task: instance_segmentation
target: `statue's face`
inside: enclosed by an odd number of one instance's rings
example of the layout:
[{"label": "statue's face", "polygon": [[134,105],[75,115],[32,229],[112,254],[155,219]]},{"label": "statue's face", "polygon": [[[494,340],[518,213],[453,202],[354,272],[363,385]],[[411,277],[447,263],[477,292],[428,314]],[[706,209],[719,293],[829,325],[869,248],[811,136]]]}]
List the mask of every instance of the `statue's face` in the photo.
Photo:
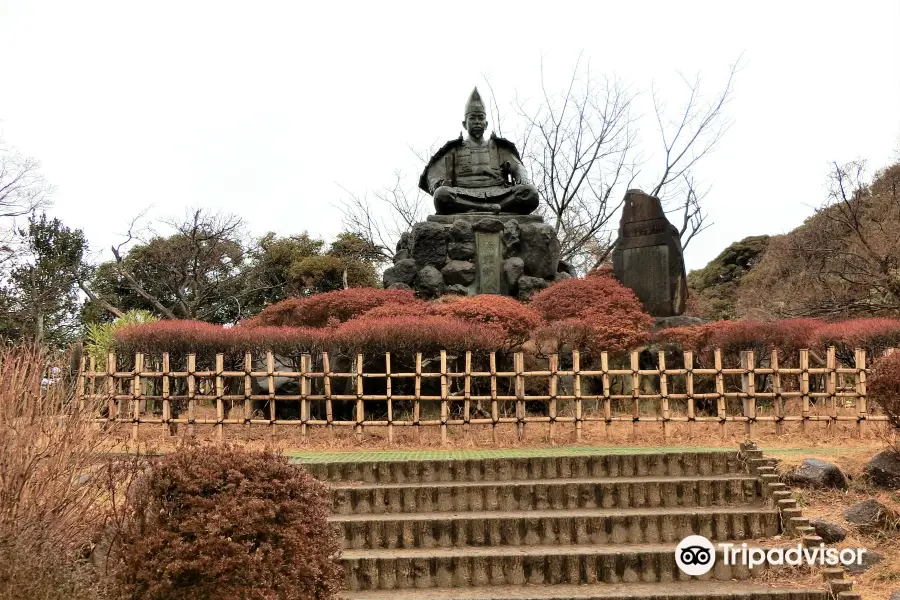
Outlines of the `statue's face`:
[{"label": "statue's face", "polygon": [[463,125],[470,136],[475,139],[480,139],[482,138],[487,126],[486,114],[482,112],[470,112],[466,117],[463,123]]}]

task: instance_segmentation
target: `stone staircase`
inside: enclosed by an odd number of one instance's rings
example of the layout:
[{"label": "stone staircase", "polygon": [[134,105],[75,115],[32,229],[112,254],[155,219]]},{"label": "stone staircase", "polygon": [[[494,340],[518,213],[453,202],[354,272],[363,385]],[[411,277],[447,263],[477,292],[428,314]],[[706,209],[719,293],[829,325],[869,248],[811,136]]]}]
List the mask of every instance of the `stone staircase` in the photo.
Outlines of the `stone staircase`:
[{"label": "stone staircase", "polygon": [[676,567],[674,549],[685,536],[698,533],[715,542],[760,540],[780,534],[782,518],[773,498],[767,503],[761,473],[749,473],[746,459],[733,451],[701,451],[449,460],[415,460],[312,463],[305,465],[314,476],[332,483],[332,521],[342,538],[347,597],[353,600],[458,599],[684,599],[823,600],[830,597],[824,586],[808,589],[775,588],[760,580],[758,569],[725,565],[720,555],[712,572],[698,579],[687,576]]}]

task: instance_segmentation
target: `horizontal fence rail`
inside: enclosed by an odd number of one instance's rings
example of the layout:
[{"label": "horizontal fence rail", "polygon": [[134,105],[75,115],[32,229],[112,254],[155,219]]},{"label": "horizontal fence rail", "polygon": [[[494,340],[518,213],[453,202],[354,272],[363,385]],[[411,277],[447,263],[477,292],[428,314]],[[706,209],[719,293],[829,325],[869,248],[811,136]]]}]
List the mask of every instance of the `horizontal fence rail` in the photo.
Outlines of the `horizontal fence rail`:
[{"label": "horizontal fence rail", "polygon": [[182,356],[136,354],[125,370],[119,370],[115,353],[110,353],[100,369],[93,357],[78,371],[77,394],[80,402],[97,408],[97,423],[130,424],[132,438],[138,440],[140,426],[160,425],[172,434],[180,427],[190,436],[197,425],[213,426],[218,439],[225,439],[225,428],[296,426],[305,437],[315,428],[353,428],[360,437],[366,428],[386,428],[389,441],[394,439],[394,427],[439,428],[444,443],[450,427],[492,426],[495,435],[500,425],[515,426],[519,439],[525,438],[526,426],[541,425],[553,441],[560,426],[571,426],[578,441],[585,423],[601,422],[609,429],[631,423],[635,437],[640,423],[659,423],[667,440],[673,423],[699,424],[717,425],[724,437],[727,427],[743,423],[745,434],[753,436],[761,424],[773,424],[775,434],[784,434],[785,423],[799,423],[804,434],[816,422],[833,429],[838,422],[854,422],[856,436],[867,436],[866,422],[886,422],[886,417],[870,409],[866,393],[866,351],[857,348],[851,365],[840,364],[834,347],[827,349],[824,360],[814,354],[820,366],[810,365],[810,350],[802,350],[786,362],[774,351],[758,360],[753,351],[740,352],[740,367],[725,368],[720,349],[711,354],[711,366],[696,365],[693,353],[638,353],[612,358],[606,351],[583,362],[580,352],[529,359],[533,364],[526,370],[526,355],[520,352],[511,355],[460,353],[363,356],[304,354],[294,361],[268,352],[260,356],[247,353],[239,360],[219,353],[200,369],[196,353]]}]

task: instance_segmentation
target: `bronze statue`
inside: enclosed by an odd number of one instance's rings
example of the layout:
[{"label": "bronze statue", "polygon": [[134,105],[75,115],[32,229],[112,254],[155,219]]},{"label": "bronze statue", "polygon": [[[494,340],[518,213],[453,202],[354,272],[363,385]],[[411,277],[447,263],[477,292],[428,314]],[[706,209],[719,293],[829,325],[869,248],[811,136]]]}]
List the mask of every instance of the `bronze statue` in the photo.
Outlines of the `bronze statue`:
[{"label": "bronze statue", "polygon": [[515,145],[511,142],[493,134],[485,141],[484,136],[487,125],[485,108],[476,87],[471,94],[466,105],[463,125],[468,134],[467,138],[460,137],[445,144],[430,160],[420,178],[419,187],[433,196],[436,213],[442,215],[470,212],[482,212],[528,214],[535,210],[539,203],[538,191],[530,181]]}]

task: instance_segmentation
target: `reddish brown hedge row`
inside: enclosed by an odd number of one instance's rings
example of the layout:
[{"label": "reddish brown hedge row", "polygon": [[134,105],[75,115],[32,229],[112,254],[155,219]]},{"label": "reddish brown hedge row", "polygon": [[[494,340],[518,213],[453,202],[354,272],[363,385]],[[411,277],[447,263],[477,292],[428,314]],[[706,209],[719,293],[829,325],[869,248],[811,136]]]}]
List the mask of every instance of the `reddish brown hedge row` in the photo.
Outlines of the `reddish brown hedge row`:
[{"label": "reddish brown hedge row", "polygon": [[882,409],[887,416],[890,424],[895,430],[900,430],[900,350],[876,361],[872,368],[872,373],[867,390],[869,395]]},{"label": "reddish brown hedge row", "polygon": [[721,348],[724,354],[732,356],[744,350],[753,350],[760,354],[766,354],[775,348],[784,358],[795,357],[800,349],[806,348],[821,351],[830,346],[835,346],[840,360],[846,364],[852,364],[855,348],[864,348],[871,358],[878,356],[889,348],[900,347],[900,320],[880,318],[860,319],[831,323],[809,318],[798,318],[766,322],[756,321],[721,321],[689,327],[673,328],[660,331],[651,336],[653,342],[677,351],[692,350],[702,359],[709,359],[714,349]]}]

